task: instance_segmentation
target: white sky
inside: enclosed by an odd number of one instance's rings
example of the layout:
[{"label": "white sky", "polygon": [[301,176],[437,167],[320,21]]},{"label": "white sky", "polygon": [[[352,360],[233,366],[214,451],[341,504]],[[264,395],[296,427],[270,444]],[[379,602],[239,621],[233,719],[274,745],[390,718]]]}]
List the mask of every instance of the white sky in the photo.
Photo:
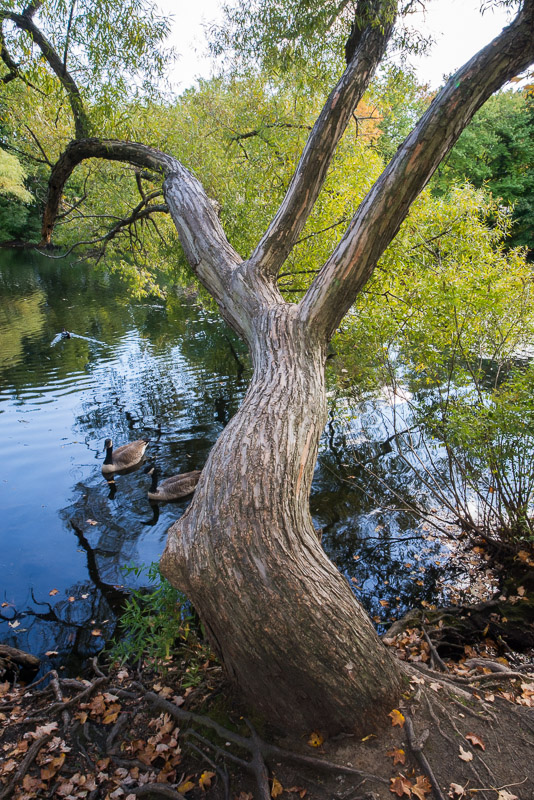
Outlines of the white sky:
[{"label": "white sky", "polygon": [[[429,56],[418,59],[415,65],[421,82],[429,83],[433,89],[441,85],[443,75],[454,72],[472,55],[497,35],[509,20],[504,9],[489,10],[482,16],[479,11],[480,0],[430,0],[426,14],[412,15],[410,24],[432,34],[436,42]],[[171,42],[179,54],[179,59],[172,71],[171,80],[181,91],[192,85],[197,77],[210,77],[210,60],[201,54],[206,50],[204,33],[202,25],[216,19],[219,13],[219,0],[159,0],[158,5],[165,14],[173,15]]]}]

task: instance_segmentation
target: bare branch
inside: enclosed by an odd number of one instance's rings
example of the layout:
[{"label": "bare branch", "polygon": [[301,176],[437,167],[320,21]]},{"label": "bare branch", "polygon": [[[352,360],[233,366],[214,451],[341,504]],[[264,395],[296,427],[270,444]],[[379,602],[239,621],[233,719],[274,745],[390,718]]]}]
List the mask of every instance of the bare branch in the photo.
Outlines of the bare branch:
[{"label": "bare branch", "polygon": [[395,236],[412,203],[424,187],[441,161],[446,156],[478,109],[499,87],[534,61],[534,0],[526,0],[514,22],[469,61],[451,78],[403,144],[359,207],[345,235],[301,302],[300,316],[319,327],[328,339],[331,335],[375,269],[378,259]]},{"label": "bare branch", "polygon": [[384,53],[392,31],[394,20],[384,22],[383,26],[369,25],[362,33],[359,44],[343,75],[334,88],[314,126],[281,206],[248,263],[248,270],[260,272],[272,282],[298,239],[323,185],[331,161],[340,140]]}]

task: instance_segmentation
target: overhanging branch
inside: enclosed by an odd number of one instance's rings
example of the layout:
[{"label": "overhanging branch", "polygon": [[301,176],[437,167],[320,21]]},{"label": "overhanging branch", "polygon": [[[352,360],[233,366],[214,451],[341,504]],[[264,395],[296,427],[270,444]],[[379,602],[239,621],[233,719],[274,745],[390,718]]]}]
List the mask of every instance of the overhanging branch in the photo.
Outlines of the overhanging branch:
[{"label": "overhanging branch", "polygon": [[76,166],[86,159],[96,158],[127,163],[160,176],[164,181],[163,188],[165,200],[177,230],[186,257],[194,273],[217,302],[223,316],[240,334],[244,335],[245,318],[254,313],[251,309],[254,300],[252,291],[242,280],[235,286],[236,267],[243,262],[226,238],[213,203],[209,199],[200,183],[177,159],[154,148],[134,142],[91,138],[71,142],[52,169],[43,221],[41,246],[49,245],[65,185]]}]

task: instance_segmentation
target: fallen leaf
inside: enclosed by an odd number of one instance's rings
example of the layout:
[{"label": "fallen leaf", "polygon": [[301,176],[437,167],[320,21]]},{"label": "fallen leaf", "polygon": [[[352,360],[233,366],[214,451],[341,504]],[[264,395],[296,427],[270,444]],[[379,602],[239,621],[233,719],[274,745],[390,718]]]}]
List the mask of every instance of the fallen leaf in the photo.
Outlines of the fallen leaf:
[{"label": "fallen leaf", "polygon": [[87,519],[86,522],[88,524],[94,526],[98,525],[98,522],[92,519]]},{"label": "fallen leaf", "polygon": [[392,726],[404,727],[405,719],[404,715],[397,709],[393,709],[388,715],[392,720]]},{"label": "fallen leaf", "polygon": [[390,779],[390,792],[397,794],[398,797],[401,797],[405,794],[411,797],[411,792],[412,786],[411,782],[401,775]]},{"label": "fallen leaf", "polygon": [[465,789],[460,785],[456,783],[451,783],[448,794],[454,800],[461,800],[465,795]]},{"label": "fallen leaf", "polygon": [[282,785],[274,775],[272,781],[271,794],[271,798],[275,798],[281,795],[284,790]]},{"label": "fallen leaf", "polygon": [[184,794],[190,791],[194,788],[195,788],[195,782],[194,784],[191,780],[187,780],[177,786],[177,791]]},{"label": "fallen leaf", "polygon": [[26,734],[26,737],[30,738],[37,739],[49,734],[58,729],[58,722],[52,722],[42,726],[38,726],[35,731],[31,731]]},{"label": "fallen leaf", "polygon": [[421,775],[417,777],[415,785],[412,788],[412,794],[416,796],[420,800],[425,800],[427,794],[429,794],[432,790],[432,786],[430,782],[426,776]]},{"label": "fallen leaf", "polygon": [[59,591],[56,587],[49,592],[49,596],[54,596],[58,594],[59,592]]},{"label": "fallen leaf", "polygon": [[102,635],[102,631],[99,629],[94,629],[91,631],[91,635],[96,637],[100,637]]},{"label": "fallen leaf", "polygon": [[55,655],[58,655],[58,651],[50,650],[51,651],[46,651],[45,655],[48,657]]},{"label": "fallen leaf", "polygon": [[199,786],[205,791],[206,789],[211,787],[211,781],[215,774],[214,772],[208,771],[203,771],[199,779]]},{"label": "fallen leaf", "polygon": [[484,742],[476,735],[471,733],[469,733],[465,735],[465,739],[469,741],[473,746],[477,746],[484,750],[486,749],[485,746]]},{"label": "fallen leaf", "polygon": [[310,746],[315,747],[319,747],[323,744],[324,740],[320,733],[316,732],[312,732],[307,742]]},{"label": "fallen leaf", "polygon": [[469,762],[473,760],[473,753],[469,751],[464,750],[460,744],[459,751],[460,749],[459,758],[464,761]]},{"label": "fallen leaf", "polygon": [[406,760],[405,750],[398,748],[387,752],[386,755],[393,758],[393,764],[394,766],[399,763],[404,765]]},{"label": "fallen leaf", "polygon": [[299,786],[294,786],[292,787],[285,790],[285,791],[289,793],[295,793],[299,794],[300,798],[304,798],[308,791],[304,788]]},{"label": "fallen leaf", "polygon": [[504,789],[503,789],[499,791],[497,800],[519,800],[518,796],[512,794],[506,790]]}]

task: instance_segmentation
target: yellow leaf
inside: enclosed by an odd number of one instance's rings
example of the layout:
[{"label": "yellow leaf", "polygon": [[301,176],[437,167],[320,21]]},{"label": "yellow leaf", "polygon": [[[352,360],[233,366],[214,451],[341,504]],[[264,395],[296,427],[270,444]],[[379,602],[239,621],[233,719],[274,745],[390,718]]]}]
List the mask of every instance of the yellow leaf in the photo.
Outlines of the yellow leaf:
[{"label": "yellow leaf", "polygon": [[211,781],[215,774],[214,772],[208,771],[203,771],[199,779],[199,785],[204,791],[211,786]]},{"label": "yellow leaf", "polygon": [[190,791],[194,788],[195,788],[195,783],[189,780],[182,782],[177,788],[177,791],[181,793],[186,793]]},{"label": "yellow leaf", "polygon": [[271,794],[271,798],[275,798],[281,795],[284,790],[282,785],[274,775],[272,781]]},{"label": "yellow leaf", "polygon": [[315,747],[319,747],[324,743],[324,739],[319,732],[313,732],[307,742],[310,746]]},{"label": "yellow leaf", "polygon": [[404,727],[405,719],[404,715],[397,709],[393,709],[388,715],[392,720],[392,726]]}]

